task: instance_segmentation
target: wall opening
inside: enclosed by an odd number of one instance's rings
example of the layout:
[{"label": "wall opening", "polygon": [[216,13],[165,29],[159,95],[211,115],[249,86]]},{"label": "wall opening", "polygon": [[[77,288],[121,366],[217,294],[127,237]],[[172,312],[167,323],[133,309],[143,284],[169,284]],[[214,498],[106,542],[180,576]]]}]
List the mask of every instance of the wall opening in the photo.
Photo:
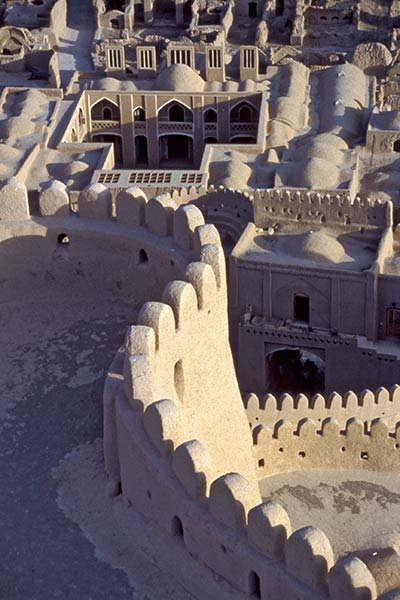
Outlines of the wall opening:
[{"label": "wall opening", "polygon": [[174,516],[172,519],[171,524],[171,531],[173,536],[177,537],[184,538],[184,532],[183,525],[181,520],[178,516]]},{"label": "wall opening", "polygon": [[125,4],[125,0],[107,0],[106,3],[106,11],[110,11],[115,10],[123,12],[124,10]]},{"label": "wall opening", "polygon": [[157,0],[154,4],[154,12],[158,14],[160,17],[164,17],[167,14],[173,15],[176,11],[176,6],[173,0]]},{"label": "wall opening", "polygon": [[146,120],[146,113],[144,108],[140,107],[139,107],[134,110],[134,122],[145,122]]},{"label": "wall opening", "polygon": [[57,243],[61,245],[68,245],[70,241],[68,235],[64,233],[60,233],[57,237]]},{"label": "wall opening", "polygon": [[252,598],[257,598],[261,599],[261,588],[260,579],[257,573],[253,571],[251,571],[249,577],[249,593],[254,597]]},{"label": "wall opening", "polygon": [[139,265],[144,265],[148,264],[149,260],[147,252],[143,248],[139,250],[139,251],[137,263]]},{"label": "wall opening", "polygon": [[183,402],[184,398],[184,374],[182,360],[179,360],[174,367],[174,385],[177,397],[180,402]]},{"label": "wall opening", "polygon": [[173,122],[184,122],[185,120],[185,113],[184,109],[181,105],[177,104],[173,104],[169,109],[169,120]]},{"label": "wall opening", "polygon": [[386,336],[391,337],[400,338],[400,308],[392,307],[387,309],[386,314]]},{"label": "wall opening", "polygon": [[122,141],[121,137],[116,135],[110,134],[97,134],[93,136],[93,141],[95,142],[112,143],[114,147],[114,152],[115,168],[123,168],[123,158]]},{"label": "wall opening", "polygon": [[305,295],[299,294],[294,294],[294,321],[303,322],[309,324],[309,297]]},{"label": "wall opening", "polygon": [[143,23],[144,21],[144,5],[140,3],[136,3],[134,6],[134,22],[137,23]]},{"label": "wall opening", "polygon": [[110,108],[108,107],[104,107],[103,110],[103,120],[112,120],[112,112]]},{"label": "wall opening", "polygon": [[216,123],[217,121],[217,113],[214,109],[210,108],[206,110],[204,114],[204,122],[207,123]]},{"label": "wall opening", "polygon": [[246,102],[241,102],[232,108],[230,115],[230,121],[234,123],[252,123],[257,121],[257,117],[258,113],[257,109],[250,105]]},{"label": "wall opening", "polygon": [[278,395],[285,393],[302,393],[312,395],[316,393],[323,393],[325,385],[325,362],[319,357],[307,351],[296,348],[283,348],[267,354],[266,359],[266,392]]},{"label": "wall opening", "polygon": [[181,167],[182,161],[187,164],[193,162],[193,140],[187,136],[176,134],[161,136],[159,141],[160,147],[160,162],[175,161],[179,161],[179,167]]},{"label": "wall opening", "polygon": [[235,240],[230,234],[226,233],[224,234],[220,233],[221,238],[221,242],[224,252],[225,256],[230,256],[236,244]]},{"label": "wall opening", "polygon": [[276,0],[276,15],[279,16],[283,15],[284,11],[284,0]]},{"label": "wall opening", "polygon": [[393,145],[393,151],[396,152],[400,152],[400,140],[396,140]]},{"label": "wall opening", "polygon": [[248,16],[251,18],[256,18],[257,16],[257,2],[249,2],[248,5]]},{"label": "wall opening", "polygon": [[135,136],[135,142],[136,162],[137,164],[148,165],[148,151],[147,136]]}]

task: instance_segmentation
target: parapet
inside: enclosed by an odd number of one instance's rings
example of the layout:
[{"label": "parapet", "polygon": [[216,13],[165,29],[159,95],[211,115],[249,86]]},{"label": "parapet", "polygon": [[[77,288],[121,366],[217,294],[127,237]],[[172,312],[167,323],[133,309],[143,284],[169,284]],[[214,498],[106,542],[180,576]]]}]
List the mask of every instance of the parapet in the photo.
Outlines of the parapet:
[{"label": "parapet", "polygon": [[310,192],[304,189],[298,190],[290,189],[284,190],[274,189],[272,190],[255,190],[253,194],[254,198],[254,221],[256,226],[264,229],[281,220],[329,226],[336,225],[344,226],[349,225],[384,228],[391,227],[393,223],[392,210],[392,204],[388,201],[382,202],[375,200],[355,198],[354,201],[348,194],[334,194],[327,192]]},{"label": "parapet", "polygon": [[397,421],[400,410],[400,387],[396,385],[389,390],[382,386],[373,392],[369,390],[364,390],[359,394],[349,391],[342,396],[335,391],[326,398],[321,394],[316,394],[309,398],[302,393],[295,396],[285,393],[278,397],[268,394],[260,400],[255,394],[245,395],[244,402],[249,423],[252,428],[260,424],[270,427],[274,427],[276,423],[282,419],[286,419],[294,424],[305,418],[311,419],[320,424],[325,419],[331,417],[335,418],[342,430],[350,418],[354,417],[365,422],[370,422],[375,418],[385,417],[389,426],[393,428]]},{"label": "parapet", "polygon": [[304,469],[337,469],[339,464],[341,470],[398,472],[400,441],[400,422],[396,423],[394,430],[390,430],[384,418],[373,420],[368,431],[364,422],[356,418],[348,419],[344,430],[341,429],[337,420],[333,418],[327,418],[320,425],[307,417],[294,424],[284,419],[279,421],[274,428],[268,428],[262,425],[257,426],[254,431],[254,453],[260,479],[273,474]]}]

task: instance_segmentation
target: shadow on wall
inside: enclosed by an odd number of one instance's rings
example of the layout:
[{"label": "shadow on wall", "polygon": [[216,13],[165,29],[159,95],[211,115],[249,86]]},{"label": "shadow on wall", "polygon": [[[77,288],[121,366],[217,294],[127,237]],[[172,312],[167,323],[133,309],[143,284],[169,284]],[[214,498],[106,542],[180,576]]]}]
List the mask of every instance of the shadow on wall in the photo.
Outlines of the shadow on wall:
[{"label": "shadow on wall", "polygon": [[284,348],[270,353],[266,357],[267,383],[266,391],[273,394],[292,393],[299,393],[310,394],[323,393],[325,382],[325,364],[323,360],[317,356],[309,352],[295,348]]}]

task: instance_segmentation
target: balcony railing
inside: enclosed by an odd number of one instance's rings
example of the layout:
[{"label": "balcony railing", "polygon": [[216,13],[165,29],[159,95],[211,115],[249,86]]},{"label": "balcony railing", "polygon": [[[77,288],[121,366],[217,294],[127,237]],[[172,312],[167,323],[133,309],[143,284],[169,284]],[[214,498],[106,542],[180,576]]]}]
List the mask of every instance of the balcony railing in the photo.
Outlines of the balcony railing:
[{"label": "balcony railing", "polygon": [[231,134],[236,133],[241,133],[243,132],[255,134],[257,131],[258,124],[249,122],[250,123],[234,123],[230,122],[230,128]]},{"label": "balcony railing", "polygon": [[119,130],[120,128],[120,123],[119,121],[111,120],[99,120],[97,121],[92,121],[92,131],[107,130],[115,130],[115,129]]},{"label": "balcony railing", "polygon": [[193,122],[160,122],[159,120],[158,126],[159,132],[171,132],[175,133],[184,132],[188,132],[192,133],[193,129]]}]

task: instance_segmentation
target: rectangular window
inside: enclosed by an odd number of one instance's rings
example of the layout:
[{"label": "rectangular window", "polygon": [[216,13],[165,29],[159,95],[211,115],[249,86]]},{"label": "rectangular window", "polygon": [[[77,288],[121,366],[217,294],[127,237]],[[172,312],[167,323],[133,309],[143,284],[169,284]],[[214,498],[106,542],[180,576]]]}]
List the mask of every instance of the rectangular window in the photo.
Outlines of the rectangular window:
[{"label": "rectangular window", "polygon": [[309,323],[309,300],[308,296],[302,295],[294,295],[294,321],[300,321],[305,323]]}]

